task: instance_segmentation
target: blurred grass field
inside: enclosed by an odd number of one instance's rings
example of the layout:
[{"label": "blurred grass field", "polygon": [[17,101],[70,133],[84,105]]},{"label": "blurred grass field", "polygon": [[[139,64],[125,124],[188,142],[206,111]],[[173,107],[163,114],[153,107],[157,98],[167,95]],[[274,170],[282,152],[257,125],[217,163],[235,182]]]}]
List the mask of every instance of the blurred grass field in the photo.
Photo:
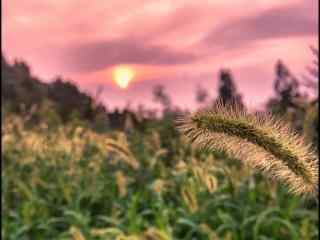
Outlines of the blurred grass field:
[{"label": "blurred grass field", "polygon": [[137,239],[154,240],[185,239],[213,240],[224,239],[236,240],[249,239],[257,240],[278,239],[308,240],[319,238],[319,230],[318,207],[314,201],[290,195],[286,188],[262,176],[233,159],[228,158],[224,153],[199,151],[195,149],[176,131],[172,122],[163,120],[155,121],[147,125],[143,132],[133,129],[126,131],[109,131],[105,133],[97,133],[80,124],[72,124],[52,126],[44,123],[31,127],[28,119],[10,114],[3,118],[2,131],[2,237],[9,240],[18,239],[24,240],[43,239],[71,239],[75,240],[94,239]]}]

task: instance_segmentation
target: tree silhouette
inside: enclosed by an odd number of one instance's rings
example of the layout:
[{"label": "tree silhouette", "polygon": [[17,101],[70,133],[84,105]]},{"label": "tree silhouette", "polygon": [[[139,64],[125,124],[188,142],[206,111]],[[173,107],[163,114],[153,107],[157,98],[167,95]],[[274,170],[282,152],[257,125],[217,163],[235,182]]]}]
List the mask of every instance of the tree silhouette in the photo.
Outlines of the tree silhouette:
[{"label": "tree silhouette", "polygon": [[35,105],[40,106],[48,101],[52,102],[52,110],[57,110],[57,112],[63,121],[71,120],[71,116],[75,116],[79,115],[80,118],[88,120],[94,119],[97,113],[106,111],[100,103],[99,108],[93,104],[94,100],[92,96],[80,91],[78,87],[73,83],[66,81],[59,77],[51,83],[44,83],[32,75],[30,68],[27,63],[20,61],[15,61],[12,65],[7,62],[2,54],[1,59],[2,63],[1,84],[2,89],[1,93],[1,97],[5,104],[10,106],[10,109],[16,112],[21,112],[20,106],[24,106],[28,110]]},{"label": "tree silhouette", "polygon": [[164,86],[160,85],[158,85],[154,87],[153,92],[153,97],[154,101],[159,103],[163,106],[164,110],[165,111],[169,111],[171,108],[171,100],[169,96],[165,91],[165,90]]},{"label": "tree silhouette", "polygon": [[65,81],[61,78],[57,78],[54,82],[50,84],[49,89],[49,98],[56,102],[58,106],[58,110],[63,119],[68,121],[72,114],[71,113],[78,115],[82,118],[88,119],[92,120],[94,116],[93,107],[92,109],[93,104],[93,100],[90,96],[86,94],[81,92],[76,85],[70,82]]},{"label": "tree silhouette", "polygon": [[310,48],[313,56],[314,56],[314,61],[313,59],[312,65],[308,66],[307,69],[308,75],[303,77],[305,81],[301,83],[305,86],[313,91],[315,96],[316,96],[314,102],[313,100],[313,104],[318,101],[319,75],[319,50],[314,47],[311,46]]},{"label": "tree silhouette", "polygon": [[268,104],[268,108],[278,113],[283,114],[287,113],[291,109],[296,109],[300,108],[299,101],[301,95],[299,91],[299,83],[297,79],[292,75],[286,65],[280,60],[276,64],[275,70],[276,78],[274,82],[274,89],[276,94],[276,98],[270,100]]},{"label": "tree silhouette", "polygon": [[209,95],[206,89],[199,85],[197,86],[196,95],[196,100],[198,104],[202,104],[206,102],[209,96]]},{"label": "tree silhouette", "polygon": [[219,77],[219,92],[218,99],[221,100],[223,104],[234,103],[243,108],[244,106],[242,101],[242,97],[237,91],[237,89],[235,83],[234,83],[232,75],[230,71],[226,69],[222,69],[220,72]]}]

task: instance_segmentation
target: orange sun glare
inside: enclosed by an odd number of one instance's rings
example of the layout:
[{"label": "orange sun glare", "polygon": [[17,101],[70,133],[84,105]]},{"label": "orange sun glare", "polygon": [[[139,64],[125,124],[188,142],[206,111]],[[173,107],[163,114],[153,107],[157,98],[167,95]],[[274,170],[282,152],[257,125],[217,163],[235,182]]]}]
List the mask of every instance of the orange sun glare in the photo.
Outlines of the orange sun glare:
[{"label": "orange sun glare", "polygon": [[120,88],[125,89],[129,86],[130,83],[133,79],[135,75],[135,73],[133,69],[127,66],[117,66],[113,71],[113,78],[115,82]]}]

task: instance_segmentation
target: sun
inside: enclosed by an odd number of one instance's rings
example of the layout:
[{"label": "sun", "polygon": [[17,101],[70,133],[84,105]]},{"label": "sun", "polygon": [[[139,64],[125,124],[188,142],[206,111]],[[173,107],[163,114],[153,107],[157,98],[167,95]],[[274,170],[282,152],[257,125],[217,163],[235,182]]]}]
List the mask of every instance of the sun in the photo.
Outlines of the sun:
[{"label": "sun", "polygon": [[120,88],[125,89],[129,86],[130,83],[133,79],[135,75],[135,73],[133,69],[127,66],[117,66],[113,71],[113,78],[115,82]]}]

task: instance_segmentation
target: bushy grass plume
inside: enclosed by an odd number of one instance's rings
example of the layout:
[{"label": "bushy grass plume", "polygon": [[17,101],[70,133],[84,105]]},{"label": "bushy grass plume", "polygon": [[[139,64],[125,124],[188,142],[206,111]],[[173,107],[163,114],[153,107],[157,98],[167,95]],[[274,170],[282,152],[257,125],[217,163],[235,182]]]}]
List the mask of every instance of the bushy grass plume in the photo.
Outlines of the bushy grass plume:
[{"label": "bushy grass plume", "polygon": [[318,192],[318,159],[311,146],[306,143],[305,139],[293,131],[287,123],[275,118],[269,114],[251,114],[247,113],[235,105],[231,104],[225,105],[218,101],[211,109],[198,112],[190,116],[184,117],[177,120],[178,127],[182,133],[186,135],[192,142],[199,146],[210,149],[217,149],[225,151],[231,155],[242,160],[245,163],[266,173],[272,178],[282,181],[288,185],[291,192],[296,194],[311,195],[315,196]]}]

